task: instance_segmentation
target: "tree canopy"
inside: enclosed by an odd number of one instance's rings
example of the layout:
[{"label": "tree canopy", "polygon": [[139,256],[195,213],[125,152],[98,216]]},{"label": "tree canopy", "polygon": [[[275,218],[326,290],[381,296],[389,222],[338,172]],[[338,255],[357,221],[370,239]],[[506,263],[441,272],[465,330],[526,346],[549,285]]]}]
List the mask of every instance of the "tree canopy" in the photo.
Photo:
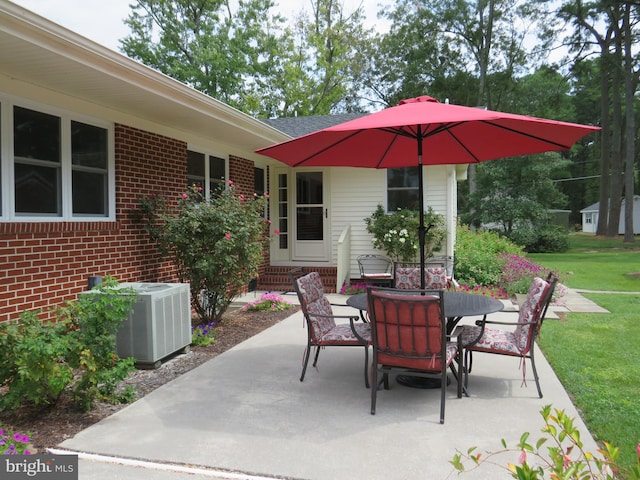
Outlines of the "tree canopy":
[{"label": "tree canopy", "polygon": [[[274,0],[136,0],[126,21],[132,32],[120,42],[125,54],[243,111],[258,117],[301,116],[375,110],[397,104],[400,99],[428,94],[442,101],[602,126],[602,133],[589,137],[562,157],[571,163],[549,173],[564,181],[554,187],[565,195],[564,207],[571,207],[573,223],[579,222],[579,210],[600,199],[601,207],[599,233],[616,234],[621,201],[634,193],[638,186],[636,149],[638,102],[634,102],[640,71],[639,28],[640,10],[635,2],[604,2],[600,0],[397,0],[381,9],[380,16],[390,28],[383,32],[367,27],[363,6],[347,12],[339,0],[311,0],[298,11],[278,12]],[[470,168],[468,183],[460,190],[461,210],[468,218],[480,218],[473,210],[488,210],[479,197],[469,200],[479,186],[475,168]],[[505,187],[511,179],[503,178]]]}]

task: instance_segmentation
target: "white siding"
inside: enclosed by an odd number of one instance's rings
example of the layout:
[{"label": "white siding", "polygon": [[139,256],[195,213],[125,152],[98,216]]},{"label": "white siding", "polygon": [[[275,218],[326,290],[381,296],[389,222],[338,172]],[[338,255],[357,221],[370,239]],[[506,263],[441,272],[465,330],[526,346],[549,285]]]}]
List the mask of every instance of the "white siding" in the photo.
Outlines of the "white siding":
[{"label": "white siding", "polygon": [[[374,249],[371,241],[372,237],[366,230],[365,218],[370,216],[379,204],[386,205],[386,170],[360,168],[338,167],[331,169],[331,211],[330,215],[331,227],[332,253],[331,264],[337,265],[337,251],[336,247],[338,239],[347,224],[351,224],[351,277],[356,279],[359,275],[356,259],[358,255],[369,253],[382,253]],[[451,166],[434,166],[425,168],[425,206],[433,208],[435,212],[446,216],[447,222],[448,239],[442,253],[452,255],[455,232],[456,198],[456,180],[455,169]]]}]

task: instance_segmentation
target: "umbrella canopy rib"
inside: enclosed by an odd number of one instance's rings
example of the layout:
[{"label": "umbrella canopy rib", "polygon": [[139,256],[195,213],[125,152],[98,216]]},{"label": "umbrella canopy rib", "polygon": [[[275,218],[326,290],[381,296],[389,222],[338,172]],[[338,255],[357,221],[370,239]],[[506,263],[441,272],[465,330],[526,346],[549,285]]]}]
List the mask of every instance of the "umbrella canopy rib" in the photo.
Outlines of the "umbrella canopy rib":
[{"label": "umbrella canopy rib", "polygon": [[[362,131],[355,131],[338,140],[335,144],[326,146],[326,147],[321,149],[294,163],[291,165],[294,167],[300,166],[304,164],[315,157],[322,154],[326,151],[333,149],[338,145],[349,140]],[[285,143],[291,143],[296,141],[296,139],[293,139]]]},{"label": "umbrella canopy rib", "polygon": [[556,142],[552,140],[517,130],[513,128],[502,125],[489,121],[481,122],[490,125],[494,127],[508,131],[515,134],[546,143],[554,146],[559,147],[564,150],[570,149],[572,145],[565,144]]}]

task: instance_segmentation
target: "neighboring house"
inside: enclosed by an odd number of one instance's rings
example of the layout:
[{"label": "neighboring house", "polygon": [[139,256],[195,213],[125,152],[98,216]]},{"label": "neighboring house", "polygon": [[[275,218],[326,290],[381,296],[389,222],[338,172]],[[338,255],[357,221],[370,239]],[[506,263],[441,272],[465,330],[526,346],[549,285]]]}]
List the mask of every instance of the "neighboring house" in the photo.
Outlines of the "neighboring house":
[{"label": "neighboring house", "polygon": [[[582,231],[588,233],[596,233],[599,214],[599,202],[598,202],[581,210],[580,212],[582,216]],[[640,196],[634,194],[633,211],[633,226],[634,234],[640,234]],[[623,198],[621,205],[621,210],[618,233],[623,235],[625,232],[625,201]]]},{"label": "neighboring house", "polygon": [[[328,117],[283,119],[281,123],[257,120],[118,53],[97,44],[8,1],[0,0],[0,322],[17,318],[22,311],[47,308],[75,298],[87,285],[88,276],[111,275],[122,281],[176,281],[173,265],[161,259],[141,226],[129,217],[140,197],[159,193],[176,200],[188,183],[202,183],[207,191],[230,178],[241,193],[270,192],[269,218],[282,233],[271,242],[256,288],[282,290],[290,287],[286,272],[294,266],[307,266],[320,271],[329,290],[337,288],[343,280],[359,276],[355,256],[374,252],[363,219],[371,214],[379,202],[388,207],[398,193],[415,191],[413,184],[388,187],[386,170],[343,168],[292,168],[254,152],[258,149],[299,135],[289,121],[301,128],[323,128],[318,122],[339,123],[343,119]],[[449,235],[444,253],[452,255],[456,221],[456,181],[467,172],[465,166],[426,167],[426,204],[446,216]]]}]

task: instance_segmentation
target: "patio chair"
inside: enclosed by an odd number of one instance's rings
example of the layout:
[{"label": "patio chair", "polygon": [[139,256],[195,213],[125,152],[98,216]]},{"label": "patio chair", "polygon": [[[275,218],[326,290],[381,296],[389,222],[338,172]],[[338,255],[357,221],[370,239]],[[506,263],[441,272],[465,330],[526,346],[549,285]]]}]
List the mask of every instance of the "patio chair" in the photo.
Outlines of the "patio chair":
[{"label": "patio chair", "polygon": [[388,257],[380,255],[367,254],[358,256],[357,259],[361,279],[366,283],[370,284],[390,286],[393,280],[392,267],[393,263]]},{"label": "patio chair", "polygon": [[[522,384],[526,386],[526,358],[530,359],[539,397],[543,397],[535,364],[534,352],[535,342],[557,282],[555,275],[551,274],[546,281],[537,277],[533,280],[528,292],[525,302],[521,305],[517,322],[490,321],[485,318],[478,320],[474,326],[464,326],[461,337],[465,353],[464,357],[465,389],[468,383],[468,376],[472,368],[472,352],[481,352],[502,355],[520,357],[520,363],[523,373],[523,380]],[[487,327],[487,325],[494,325],[515,326],[514,330]]]},{"label": "patio chair", "polygon": [[[300,381],[304,380],[305,375],[312,347],[316,348],[313,366],[317,366],[320,349],[325,347],[336,346],[364,347],[365,353],[364,375],[366,388],[369,388],[368,369],[368,349],[371,342],[371,331],[368,323],[358,322],[359,316],[334,315],[329,301],[324,294],[322,281],[318,272],[311,272],[306,274],[299,268],[288,273],[298,297],[307,327],[307,346],[305,350],[302,370]],[[348,322],[336,323],[337,319],[348,320]]]},{"label": "patio chair", "polygon": [[[394,287],[400,289],[421,289],[420,274],[420,264],[411,262],[394,262]],[[425,264],[424,276],[425,274],[425,289],[432,290],[443,290],[451,287],[451,279],[447,275],[447,270],[444,264],[436,261],[432,262],[427,261]]]},{"label": "patio chair", "polygon": [[[462,359],[462,346],[459,335],[455,342],[449,340],[461,333],[462,327],[457,328],[449,338],[446,333],[446,321],[444,315],[443,291],[419,290],[410,295],[395,289],[368,287],[368,297],[373,346],[373,357],[371,371],[371,415],[375,414],[378,388],[383,383],[385,390],[389,390],[389,374],[402,374],[439,380],[441,393],[440,404],[440,423],[444,423],[447,380],[447,370],[455,358]],[[457,375],[457,397],[462,398],[462,375]],[[382,374],[382,379],[378,381],[378,374]]]}]

